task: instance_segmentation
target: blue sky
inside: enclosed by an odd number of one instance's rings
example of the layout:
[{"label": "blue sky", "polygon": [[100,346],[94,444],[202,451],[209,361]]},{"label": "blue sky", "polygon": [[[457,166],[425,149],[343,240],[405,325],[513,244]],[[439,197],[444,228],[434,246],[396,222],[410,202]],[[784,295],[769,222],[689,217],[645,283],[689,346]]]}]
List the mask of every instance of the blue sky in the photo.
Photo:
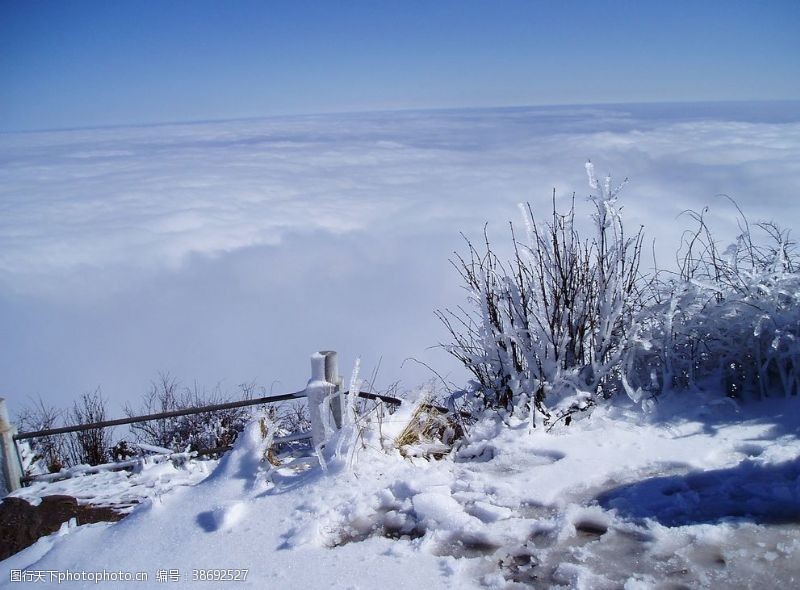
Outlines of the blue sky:
[{"label": "blue sky", "polygon": [[479,1],[221,2],[196,1],[66,2],[0,1],[0,130],[5,131],[325,112],[442,107],[800,98],[800,2],[670,1],[559,2]]}]

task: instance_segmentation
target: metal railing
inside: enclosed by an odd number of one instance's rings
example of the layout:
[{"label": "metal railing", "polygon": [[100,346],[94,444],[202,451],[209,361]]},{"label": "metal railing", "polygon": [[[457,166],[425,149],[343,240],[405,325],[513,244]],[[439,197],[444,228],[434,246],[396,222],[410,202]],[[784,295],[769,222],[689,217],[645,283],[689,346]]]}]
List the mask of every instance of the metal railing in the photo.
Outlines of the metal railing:
[{"label": "metal railing", "polygon": [[84,424],[74,425],[38,431],[24,432],[13,435],[13,440],[18,441],[28,439],[75,432],[79,432],[108,427],[146,422],[156,420],[197,414],[257,405],[262,405],[306,397],[305,390],[297,392],[270,396],[203,406],[194,407],[171,411]]}]

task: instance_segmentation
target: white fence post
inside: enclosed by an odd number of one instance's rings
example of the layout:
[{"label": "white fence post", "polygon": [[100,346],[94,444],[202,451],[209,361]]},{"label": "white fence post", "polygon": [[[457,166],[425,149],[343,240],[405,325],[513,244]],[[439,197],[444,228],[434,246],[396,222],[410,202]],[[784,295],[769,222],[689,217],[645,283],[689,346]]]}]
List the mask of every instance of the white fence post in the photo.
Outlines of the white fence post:
[{"label": "white fence post", "polygon": [[[326,425],[328,430],[341,428],[341,386],[342,380],[338,375],[338,366],[337,353],[333,351],[321,351],[311,355],[312,374],[306,389],[307,401],[311,424],[313,446],[317,448],[325,442],[328,436],[326,432]],[[330,395],[330,407],[324,408],[324,401]]]},{"label": "white fence post", "polygon": [[9,416],[4,398],[0,398],[0,496],[4,496],[20,488],[22,473],[18,452],[13,437],[16,433],[16,429],[10,422]]},{"label": "white fence post", "polygon": [[334,422],[337,429],[341,429],[342,423],[342,396],[343,394],[342,389],[343,379],[338,372],[338,356],[336,351],[320,351],[320,354],[325,355],[325,380],[334,385],[334,394],[331,400],[331,411]]}]

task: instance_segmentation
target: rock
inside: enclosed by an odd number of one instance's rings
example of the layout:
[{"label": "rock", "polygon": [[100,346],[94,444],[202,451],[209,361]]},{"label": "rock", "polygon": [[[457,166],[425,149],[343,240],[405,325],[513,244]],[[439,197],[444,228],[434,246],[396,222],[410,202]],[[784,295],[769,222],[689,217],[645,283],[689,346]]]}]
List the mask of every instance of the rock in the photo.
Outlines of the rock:
[{"label": "rock", "polygon": [[34,506],[23,499],[15,497],[5,497],[0,504],[0,560],[3,560],[29,546],[41,537],[48,535],[59,530],[61,524],[75,517],[79,525],[97,522],[114,522],[122,519],[126,515],[109,508],[79,504],[76,498],[65,495],[52,495],[43,497],[39,506]]}]

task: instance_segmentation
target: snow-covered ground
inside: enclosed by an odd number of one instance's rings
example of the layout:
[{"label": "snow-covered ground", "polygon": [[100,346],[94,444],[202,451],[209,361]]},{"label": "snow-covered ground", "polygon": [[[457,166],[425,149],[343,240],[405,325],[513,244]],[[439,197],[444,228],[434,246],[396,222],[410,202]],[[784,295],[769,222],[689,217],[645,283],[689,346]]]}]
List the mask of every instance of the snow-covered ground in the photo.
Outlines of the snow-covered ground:
[{"label": "snow-covered ground", "polygon": [[[63,529],[0,564],[0,587],[19,587],[9,582],[12,570],[72,570],[148,572],[150,581],[129,586],[161,588],[156,571],[178,570],[181,579],[170,587],[196,587],[194,569],[248,569],[247,580],[215,584],[219,588],[512,588],[516,587],[635,588],[791,588],[800,584],[800,426],[795,399],[737,405],[729,399],[667,396],[649,416],[622,400],[595,410],[588,418],[551,430],[530,432],[526,421],[486,419],[470,428],[463,444],[442,460],[406,459],[389,442],[404,412],[391,416],[381,427],[350,448],[355,465],[332,461],[326,473],[317,464],[273,468],[263,460],[258,424],[254,422],[209,476],[194,486],[179,486],[149,497],[122,522]],[[93,582],[75,583],[64,587],[96,587]]]},{"label": "snow-covered ground", "polygon": [[[134,469],[111,471],[105,471],[48,482],[33,482],[29,485],[13,492],[12,496],[19,497],[34,505],[38,505],[44,495],[68,495],[76,498],[79,504],[90,504],[94,506],[109,507],[121,512],[129,512],[138,504],[147,499],[158,498],[181,486],[193,485],[206,478],[216,465],[216,460],[156,461],[146,459]],[[80,472],[80,467],[67,471]]]}]

